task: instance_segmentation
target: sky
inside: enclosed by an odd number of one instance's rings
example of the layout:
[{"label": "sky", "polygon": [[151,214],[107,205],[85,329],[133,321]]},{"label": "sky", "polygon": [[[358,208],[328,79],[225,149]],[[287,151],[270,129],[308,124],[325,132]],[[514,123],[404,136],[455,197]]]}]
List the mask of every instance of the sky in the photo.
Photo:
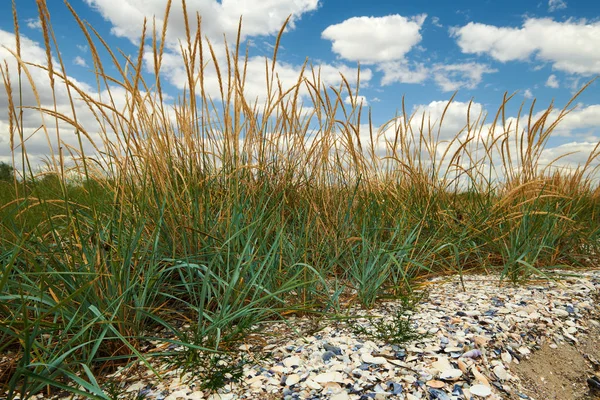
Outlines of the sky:
[{"label": "sky", "polygon": [[[223,33],[233,43],[241,14],[243,18],[242,40],[250,47],[248,94],[259,97],[264,89],[264,57],[271,58],[277,34],[286,18],[292,16],[283,37],[277,59],[277,70],[284,83],[294,84],[305,60],[320,68],[326,83],[336,86],[340,84],[339,72],[354,82],[358,64],[361,71],[360,98],[366,108],[370,107],[374,125],[379,126],[392,118],[401,107],[403,97],[409,112],[423,112],[438,119],[452,94],[457,93],[445,123],[449,137],[465,125],[469,101],[473,102],[470,111],[487,113],[493,117],[505,93],[516,94],[507,107],[508,116],[516,116],[521,105],[528,110],[534,97],[537,115],[552,103],[561,109],[579,88],[600,73],[600,2],[585,0],[494,1],[434,0],[425,2],[388,0],[186,0],[188,13],[202,15],[204,34],[214,43],[217,57],[224,59]],[[162,27],[166,0],[70,0],[81,19],[90,23],[110,45],[135,58],[145,16]],[[594,82],[574,103],[577,107],[566,117],[549,142],[546,158],[567,152],[579,152],[564,159],[572,164],[585,161],[589,152],[600,140],[600,83]],[[73,17],[61,0],[47,0],[53,27],[69,77],[87,91],[94,92],[93,62],[88,46]],[[180,0],[174,0],[165,47],[165,61],[161,72],[166,80],[165,91],[176,98],[185,84],[178,44],[185,36]],[[45,63],[45,51],[35,0],[15,0],[22,39],[21,43],[24,61]],[[0,5],[0,61],[15,72],[14,58],[7,49],[16,48],[10,0],[1,0]],[[10,161],[6,92],[0,89],[0,161]],[[38,89],[43,102],[52,100],[44,71],[36,71],[32,79],[40,82]],[[48,145],[38,135],[30,139],[29,152],[39,157],[48,153]],[[215,75],[208,75],[208,94],[219,95]],[[146,76],[152,76],[151,55],[148,48],[144,55]],[[58,93],[59,106],[68,109],[66,93]],[[33,116],[28,126],[34,131],[39,122]]]}]

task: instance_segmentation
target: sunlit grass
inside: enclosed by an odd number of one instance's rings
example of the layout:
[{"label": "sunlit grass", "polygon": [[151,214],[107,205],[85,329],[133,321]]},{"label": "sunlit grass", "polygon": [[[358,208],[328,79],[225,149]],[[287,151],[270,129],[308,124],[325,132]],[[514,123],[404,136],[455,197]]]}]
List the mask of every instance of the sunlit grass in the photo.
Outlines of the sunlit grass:
[{"label": "sunlit grass", "polygon": [[[51,54],[56,45],[46,9],[41,5],[40,14],[48,55],[48,65],[32,65],[20,60],[18,45],[14,55],[20,67],[16,76],[2,66],[3,83],[9,100],[10,136],[15,162],[15,177],[0,182],[0,355],[6,356],[0,368],[0,384],[11,395],[19,391],[22,399],[41,390],[65,389],[75,393],[83,387],[90,397],[104,398],[100,376],[118,365],[145,358],[139,350],[148,339],[168,340],[193,352],[224,351],[258,325],[293,312],[339,311],[340,304],[357,303],[370,307],[380,298],[409,296],[419,278],[430,275],[486,271],[518,283],[549,268],[594,266],[598,249],[598,191],[595,184],[598,149],[592,149],[588,162],[575,170],[555,169],[537,164],[548,139],[570,104],[550,122],[550,108],[538,120],[532,120],[533,107],[518,127],[504,118],[507,97],[491,121],[479,116],[448,142],[438,139],[441,124],[404,112],[379,132],[358,131],[370,116],[359,104],[345,105],[343,99],[358,96],[358,85],[345,80],[339,88],[325,86],[317,71],[307,67],[294,86],[282,88],[275,74],[276,52],[265,68],[265,103],[245,98],[245,63],[239,38],[225,65],[219,65],[211,44],[202,39],[200,25],[185,27],[190,33],[182,48],[189,84],[173,105],[165,104],[160,72],[166,29],[156,33],[147,26],[140,41],[153,44],[155,82],[144,81],[142,51],[123,68],[120,59],[89,26],[77,18],[94,58],[95,77],[104,91],[125,90],[127,101],[119,108],[109,94],[100,99],[67,81],[64,64],[53,65]],[[53,88],[67,88],[73,104],[84,101],[100,123],[93,131],[78,122],[77,116],[44,104],[23,104],[18,87],[34,86],[29,70],[46,70]],[[34,109],[44,115],[43,135],[63,149],[50,153],[43,173],[36,170],[27,152],[27,131],[20,112]],[[222,96],[214,100],[205,93],[204,71],[210,65],[217,68]],[[109,77],[98,55],[100,49],[112,55],[118,75]],[[65,143],[60,136],[65,132],[76,131],[78,143]]]}]

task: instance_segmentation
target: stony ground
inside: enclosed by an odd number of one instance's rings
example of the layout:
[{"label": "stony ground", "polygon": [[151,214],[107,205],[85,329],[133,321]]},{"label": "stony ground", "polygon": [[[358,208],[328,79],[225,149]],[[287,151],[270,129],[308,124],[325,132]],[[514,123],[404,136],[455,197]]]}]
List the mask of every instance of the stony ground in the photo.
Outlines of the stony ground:
[{"label": "stony ground", "polygon": [[161,383],[148,370],[121,370],[112,377],[122,388],[123,398],[145,398],[171,400],[212,399],[430,399],[434,400],[461,399],[591,399],[595,395],[587,381],[595,375],[600,367],[600,321],[600,271],[590,271],[556,281],[538,280],[521,286],[503,285],[495,277],[472,275],[465,277],[465,292],[457,278],[437,278],[428,284],[428,296],[419,303],[410,316],[419,338],[402,345],[390,344],[397,338],[393,334],[378,338],[373,332],[376,327],[398,328],[397,312],[401,306],[399,302],[382,303],[373,311],[349,310],[349,316],[358,317],[370,315],[376,317],[329,321],[292,317],[288,322],[269,325],[259,339],[255,336],[239,349],[251,361],[244,366],[242,379],[237,383],[230,383],[216,393],[199,390],[199,383],[192,374],[181,375],[181,370],[164,368],[165,378]]}]

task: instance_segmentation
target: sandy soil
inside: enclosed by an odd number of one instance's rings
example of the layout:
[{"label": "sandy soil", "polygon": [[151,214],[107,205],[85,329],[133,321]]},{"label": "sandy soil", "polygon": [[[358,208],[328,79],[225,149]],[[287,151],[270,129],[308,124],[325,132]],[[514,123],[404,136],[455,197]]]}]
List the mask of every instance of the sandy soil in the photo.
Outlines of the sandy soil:
[{"label": "sandy soil", "polygon": [[511,371],[520,377],[526,389],[525,393],[535,400],[583,400],[600,399],[600,394],[590,392],[586,379],[595,374],[599,374],[597,360],[600,360],[600,329],[596,328],[585,337],[581,337],[580,343],[573,345],[562,345],[555,349],[546,344],[532,355],[529,360],[523,360],[519,365],[511,364]]}]

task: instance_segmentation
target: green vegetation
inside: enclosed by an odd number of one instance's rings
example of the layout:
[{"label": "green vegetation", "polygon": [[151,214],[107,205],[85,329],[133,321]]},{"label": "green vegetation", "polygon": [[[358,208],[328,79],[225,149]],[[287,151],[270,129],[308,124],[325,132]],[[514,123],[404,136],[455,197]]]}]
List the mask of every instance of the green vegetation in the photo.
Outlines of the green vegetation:
[{"label": "green vegetation", "polygon": [[4,162],[0,162],[0,181],[7,182],[11,182],[14,178],[14,170],[12,166]]},{"label": "green vegetation", "polygon": [[368,339],[380,341],[390,345],[394,345],[398,346],[423,337],[424,336],[417,333],[411,318],[412,313],[415,311],[417,303],[427,298],[427,292],[422,291],[419,293],[412,293],[408,296],[402,296],[397,299],[397,308],[394,312],[390,312],[391,316],[389,320],[385,317],[370,318],[368,326],[361,325],[352,319],[349,320],[350,328],[355,334],[363,336]]},{"label": "green vegetation", "polygon": [[[263,105],[245,97],[246,58],[239,57],[240,41],[216,70],[222,97],[213,100],[205,92],[204,72],[216,67],[216,55],[197,27],[187,27],[189,40],[181,45],[189,84],[174,105],[164,105],[160,74],[165,30],[142,36],[154,50],[154,82],[145,82],[142,70],[143,50],[123,68],[117,55],[73,12],[90,46],[99,87],[107,92],[126,91],[127,101],[120,107],[106,94],[101,100],[64,79],[64,65],[22,65],[17,76],[0,67],[9,106],[11,144],[15,145],[16,179],[5,179],[5,166],[0,174],[0,388],[24,398],[38,392],[60,389],[102,399],[110,398],[102,388],[101,375],[127,363],[141,360],[150,365],[140,350],[148,340],[162,340],[186,350],[172,359],[191,372],[195,364],[231,349],[253,329],[290,313],[340,311],[340,298],[369,307],[379,298],[406,296],[423,276],[477,271],[498,272],[515,283],[560,266],[581,267],[592,266],[599,251],[599,192],[594,183],[598,148],[593,149],[586,164],[570,171],[539,165],[542,149],[571,102],[552,119],[552,108],[517,125],[504,117],[508,96],[489,122],[481,115],[449,141],[439,140],[437,124],[404,111],[380,132],[359,131],[365,111],[359,104],[344,105],[345,96],[358,97],[358,86],[345,81],[339,88],[327,87],[309,65],[293,87],[280,86],[272,63],[265,66],[266,101]],[[92,128],[79,125],[77,117],[41,104],[23,104],[19,87],[31,85],[26,72],[37,68],[47,72],[55,89],[68,90],[74,104],[83,102],[102,124]],[[33,133],[24,126],[21,110],[42,112],[49,141],[64,144],[64,150],[50,157],[45,170],[36,174],[22,141]],[[47,14],[42,5],[40,15],[49,55],[56,45]],[[106,75],[112,70],[100,63],[99,51],[112,55],[117,76]],[[402,315],[388,333],[392,337],[405,335]],[[62,143],[60,134],[75,131],[79,145]]]}]

